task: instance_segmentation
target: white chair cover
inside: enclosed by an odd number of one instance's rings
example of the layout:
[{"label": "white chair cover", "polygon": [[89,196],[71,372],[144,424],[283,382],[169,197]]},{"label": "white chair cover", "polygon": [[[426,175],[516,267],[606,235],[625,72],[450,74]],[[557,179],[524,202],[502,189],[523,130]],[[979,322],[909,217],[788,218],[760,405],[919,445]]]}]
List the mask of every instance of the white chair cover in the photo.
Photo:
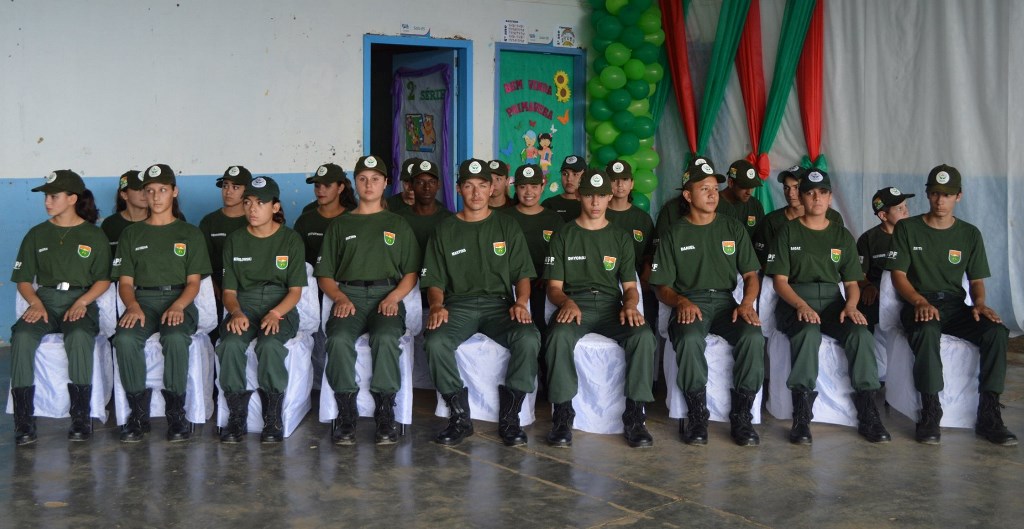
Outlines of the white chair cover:
[{"label": "white chair cover", "polygon": [[[886,386],[886,399],[894,409],[917,422],[921,405],[919,394],[914,386],[913,374],[914,356],[899,318],[902,303],[892,285],[890,272],[885,271],[882,278],[880,292],[880,313],[878,331],[888,344],[888,376]],[[942,334],[940,342],[940,354],[943,367],[944,389],[938,393],[943,412],[940,427],[973,428],[976,420],[980,369],[980,355],[977,347],[965,340],[950,335]],[[964,282],[965,290],[969,287],[965,276]],[[972,303],[968,296],[967,303]]]},{"label": "white chair cover", "polygon": [[[320,315],[316,279],[312,276],[313,266],[306,263],[307,282],[296,308],[299,315],[299,324],[296,336],[286,342],[285,347],[289,352],[285,359],[285,367],[288,372],[288,381],[282,406],[282,417],[284,437],[289,437],[311,408],[311,395],[313,377],[311,357],[313,345],[312,333],[319,327]],[[255,340],[251,340],[246,352],[246,386],[248,390],[256,391],[258,387],[258,363],[255,351]],[[255,392],[250,401],[246,428],[250,432],[261,432],[264,425],[262,417],[262,402]],[[217,426],[223,429],[227,424],[229,410],[219,378],[215,381],[218,389],[217,410]],[[215,358],[217,371],[220,372],[219,358]]]},{"label": "white chair cover", "polygon": [[[214,348],[208,334],[217,326],[216,309],[212,280],[208,276],[200,282],[200,291],[194,302],[198,312],[197,332],[192,336],[192,343],[189,349],[189,364],[187,377],[185,411],[187,420],[193,423],[204,423],[212,416],[214,408],[213,396]],[[150,413],[151,417],[165,416],[165,403],[160,391],[163,387],[163,368],[164,360],[159,339],[161,333],[154,333],[145,343],[144,348],[147,370],[146,387],[153,388]],[[124,388],[120,381],[118,364],[114,361],[114,389],[115,411],[118,425],[124,425],[130,412]],[[118,297],[118,312],[122,313],[125,308]]]},{"label": "white chair cover", "polygon": [[[412,424],[413,384],[412,379],[414,356],[414,337],[422,332],[423,320],[420,289],[418,283],[404,298],[406,333],[399,339],[399,346],[402,352],[399,358],[401,387],[396,396],[395,414],[396,422],[403,424]],[[370,390],[372,375],[372,356],[369,344],[369,335],[365,333],[356,340],[356,380],[359,387],[357,398],[357,407],[361,417],[373,417],[375,405]],[[325,371],[321,383],[322,390],[320,395],[319,420],[325,423],[333,421],[338,415],[337,403]],[[321,317],[325,328],[333,307],[333,300],[324,296]]]},{"label": "white chair cover", "polygon": [[[34,358],[34,414],[39,417],[61,418],[69,416],[70,400],[67,385],[70,381],[67,356],[63,341],[63,334],[56,333],[43,336]],[[113,360],[109,339],[116,325],[115,305],[116,289],[113,284],[96,301],[99,312],[99,333],[95,341],[92,384],[93,388],[90,403],[90,415],[104,423],[108,416],[106,407],[113,384]],[[16,290],[15,307],[16,315],[20,317],[28,307],[27,301]],[[9,398],[6,409],[7,414],[13,414],[13,399]]]}]

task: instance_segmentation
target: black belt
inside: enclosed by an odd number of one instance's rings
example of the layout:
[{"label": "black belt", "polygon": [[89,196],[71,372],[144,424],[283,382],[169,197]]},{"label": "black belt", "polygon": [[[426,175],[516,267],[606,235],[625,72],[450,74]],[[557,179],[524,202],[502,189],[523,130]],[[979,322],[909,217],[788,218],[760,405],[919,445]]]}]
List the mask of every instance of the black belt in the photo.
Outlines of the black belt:
[{"label": "black belt", "polygon": [[72,285],[67,282],[60,282],[53,285],[39,285],[42,287],[50,288],[61,291],[78,290],[84,290],[89,287]]},{"label": "black belt", "polygon": [[924,293],[920,294],[929,302],[942,301],[963,301],[964,298],[958,294],[949,293],[945,292],[936,292],[932,293]]},{"label": "black belt", "polygon": [[363,280],[341,281],[338,283],[341,285],[356,287],[391,286],[396,284],[392,279],[383,279],[381,280]]},{"label": "black belt", "polygon": [[714,289],[702,289],[698,290],[694,290],[683,292],[680,294],[688,298],[696,295],[707,294],[714,294],[719,293],[732,294],[732,290]]},{"label": "black belt", "polygon": [[184,284],[180,284],[176,285],[166,285],[143,287],[145,286],[138,286],[134,287],[138,290],[149,291],[167,291],[182,290],[187,286]]},{"label": "black belt", "polygon": [[586,289],[579,289],[564,291],[565,294],[569,296],[573,296],[581,294],[600,295],[598,294],[609,295],[597,289],[588,288]]}]

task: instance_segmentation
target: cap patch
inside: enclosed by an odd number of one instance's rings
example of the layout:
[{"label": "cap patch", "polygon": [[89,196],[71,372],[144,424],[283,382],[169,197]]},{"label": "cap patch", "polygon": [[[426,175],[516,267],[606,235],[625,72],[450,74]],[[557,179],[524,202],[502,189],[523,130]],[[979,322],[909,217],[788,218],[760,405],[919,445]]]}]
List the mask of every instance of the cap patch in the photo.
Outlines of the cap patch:
[{"label": "cap patch", "polygon": [[950,176],[948,172],[944,171],[939,171],[941,172],[937,173],[935,179],[938,184],[947,184],[950,180]]},{"label": "cap patch", "polygon": [[327,174],[328,170],[326,166],[321,166],[317,169],[316,174],[317,176],[321,176],[321,177]]},{"label": "cap patch", "polygon": [[482,167],[480,163],[478,161],[474,161],[469,164],[468,169],[472,174],[478,174],[482,171]]},{"label": "cap patch", "polygon": [[901,191],[897,188],[890,188],[890,193],[894,196],[899,196],[901,195]]},{"label": "cap patch", "polygon": [[156,165],[150,167],[147,173],[149,177],[153,178],[157,177],[161,175],[162,171],[160,167]]},{"label": "cap patch", "polygon": [[881,210],[884,206],[884,204],[881,198],[876,198],[872,203],[874,209],[877,210]]},{"label": "cap patch", "polygon": [[263,188],[267,185],[267,181],[262,177],[258,177],[251,182],[252,187],[258,189]]},{"label": "cap patch", "polygon": [[500,166],[499,162],[495,160],[496,161],[491,161],[489,164],[489,168],[492,170],[497,170],[501,167]]},{"label": "cap patch", "polygon": [[143,171],[139,171],[137,177],[139,181],[143,181],[146,173]]},{"label": "cap patch", "polygon": [[531,167],[527,167],[523,169],[523,176],[527,178],[531,178],[534,177],[535,173],[534,169]]},{"label": "cap patch", "polygon": [[565,159],[565,162],[569,164],[574,164],[578,162],[578,160],[577,156],[572,155]]},{"label": "cap patch", "polygon": [[57,179],[57,174],[56,172],[52,172],[47,176],[45,177],[45,181],[47,184],[52,183]]},{"label": "cap patch", "polygon": [[615,173],[621,173],[624,171],[624,167],[622,163],[621,162],[617,162],[613,164],[612,169]]},{"label": "cap patch", "polygon": [[823,180],[823,175],[819,172],[815,171],[808,174],[807,179],[812,182],[817,183],[822,182]]},{"label": "cap patch", "polygon": [[789,172],[794,172],[799,170],[800,168],[800,166],[799,165],[795,165],[786,170]]},{"label": "cap patch", "polygon": [[710,175],[714,173],[713,169],[709,164],[705,163],[701,165],[701,169],[704,174]]},{"label": "cap patch", "polygon": [[240,171],[238,167],[236,166],[232,166],[228,171],[229,176],[230,176],[234,177],[239,175]]},{"label": "cap patch", "polygon": [[693,163],[696,165],[702,165],[707,163],[707,161],[703,158],[696,158]]},{"label": "cap patch", "polygon": [[756,171],[753,168],[746,170],[746,177],[751,180],[757,177]]},{"label": "cap patch", "polygon": [[604,181],[601,175],[597,174],[596,174],[591,177],[589,181],[592,186],[595,187],[599,187],[603,185]]},{"label": "cap patch", "polygon": [[375,157],[371,156],[367,157],[364,161],[364,166],[368,168],[373,168],[377,167],[378,163],[377,159]]},{"label": "cap patch", "polygon": [[[431,167],[431,162],[429,161],[424,161],[420,163],[420,170],[425,171],[429,170]],[[410,172],[412,170],[410,165]]]}]

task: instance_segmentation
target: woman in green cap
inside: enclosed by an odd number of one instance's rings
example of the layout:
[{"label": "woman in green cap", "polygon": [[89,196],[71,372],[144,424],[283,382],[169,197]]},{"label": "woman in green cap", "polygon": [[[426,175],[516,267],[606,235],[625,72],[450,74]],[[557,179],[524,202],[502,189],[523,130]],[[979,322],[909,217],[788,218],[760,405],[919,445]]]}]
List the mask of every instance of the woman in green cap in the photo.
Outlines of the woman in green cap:
[{"label": "woman in green cap", "polygon": [[100,226],[109,240],[112,251],[116,249],[120,235],[126,227],[136,222],[144,220],[148,217],[149,212],[145,194],[142,188],[142,181],[138,178],[139,170],[129,170],[120,177],[115,199],[115,213],[103,219]]},{"label": "woman in green cap", "polygon": [[246,351],[251,340],[256,339],[255,350],[258,362],[257,376],[263,412],[264,426],[260,441],[267,443],[280,442],[283,438],[282,405],[288,380],[285,359],[288,353],[285,343],[296,335],[299,323],[299,315],[296,306],[307,283],[305,269],[303,241],[297,233],[285,225],[278,184],[270,177],[257,177],[245,188],[243,202],[248,225],[230,234],[224,244],[223,302],[228,315],[221,327],[221,339],[216,349],[220,362],[219,378],[229,409],[228,422],[220,437],[222,443],[240,443],[246,432],[248,406],[252,392],[246,389]]},{"label": "woman in green cap", "polygon": [[[99,313],[95,300],[109,288],[110,251],[106,236],[95,224],[98,214],[92,195],[79,175],[69,170],[59,170],[50,174],[43,185],[31,190],[45,194],[45,207],[50,219],[32,228],[22,241],[11,277],[19,292],[29,305],[12,328],[11,345],[11,380],[15,427],[15,441],[18,446],[36,441],[34,410],[34,353],[46,333],[62,333],[68,357],[72,424],[67,437],[78,442],[91,437],[90,405],[95,339],[99,331]],[[38,290],[33,290],[33,282],[38,283]]]}]

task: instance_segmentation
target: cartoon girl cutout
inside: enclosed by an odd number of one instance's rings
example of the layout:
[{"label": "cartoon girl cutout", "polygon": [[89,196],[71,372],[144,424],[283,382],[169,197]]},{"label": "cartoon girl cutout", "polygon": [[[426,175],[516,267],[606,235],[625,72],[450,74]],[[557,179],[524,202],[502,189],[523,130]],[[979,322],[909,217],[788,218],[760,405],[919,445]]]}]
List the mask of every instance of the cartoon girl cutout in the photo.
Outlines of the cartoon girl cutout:
[{"label": "cartoon girl cutout", "polygon": [[537,135],[535,131],[531,130],[527,130],[522,137],[526,146],[521,152],[521,159],[524,164],[538,164],[539,153],[535,146],[537,141]]},{"label": "cartoon girl cutout", "polygon": [[553,152],[551,147],[552,141],[552,135],[548,133],[542,133],[538,138],[539,149],[537,149],[539,156],[539,164],[545,177],[548,177],[549,168],[552,164],[553,156]]}]

